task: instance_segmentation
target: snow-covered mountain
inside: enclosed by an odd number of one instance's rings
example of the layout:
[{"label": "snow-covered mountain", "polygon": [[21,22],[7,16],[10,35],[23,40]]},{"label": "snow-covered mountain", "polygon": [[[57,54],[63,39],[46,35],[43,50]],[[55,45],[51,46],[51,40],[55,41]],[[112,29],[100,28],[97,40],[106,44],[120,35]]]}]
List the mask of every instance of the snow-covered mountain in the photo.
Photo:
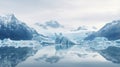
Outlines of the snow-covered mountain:
[{"label": "snow-covered mountain", "polygon": [[80,27],[75,27],[67,25],[61,24],[57,21],[51,20],[52,21],[48,21],[43,23],[35,23],[35,25],[40,27],[42,29],[49,30],[50,31],[51,30],[57,33],[57,32],[61,31],[59,32],[73,32],[86,30],[89,31],[87,30],[91,31],[89,30],[94,31],[98,30],[97,29],[95,26],[89,27],[84,25],[78,26]]},{"label": "snow-covered mountain", "polygon": [[78,28],[71,31],[80,31],[85,30],[88,31],[86,30],[92,31],[96,31],[98,29],[94,26],[90,27],[84,25],[82,26],[76,27]]},{"label": "snow-covered mountain", "polygon": [[91,40],[95,38],[96,37],[105,37],[109,39],[110,40],[115,40],[120,39],[120,29],[119,31],[120,27],[120,20],[115,20],[117,21],[113,21],[110,23],[108,23],[98,31],[90,35],[85,39],[87,40]]},{"label": "snow-covered mountain", "polygon": [[87,27],[85,26],[81,26],[79,27],[74,31],[84,30],[87,30]]},{"label": "snow-covered mountain", "polygon": [[16,18],[14,14],[10,14],[6,15],[0,16],[0,39],[2,39],[9,38],[13,40],[31,40],[33,38],[33,34],[36,34],[35,30],[34,30],[26,25],[25,23],[20,21]]},{"label": "snow-covered mountain", "polygon": [[[15,14],[8,14],[10,15],[5,15],[0,17],[0,33],[1,31],[0,35],[0,39],[6,39],[8,38],[12,40],[35,40],[42,44],[43,45],[49,45],[57,43],[56,41],[55,43],[56,38],[57,38],[55,34],[56,33],[62,33],[60,32],[64,33],[62,32],[66,33],[66,30],[64,30],[64,27],[56,21],[50,21],[45,23],[45,25],[47,28],[51,28],[49,27],[53,28],[52,30],[42,29],[43,28],[39,27],[39,23],[38,26],[39,28],[35,29],[38,31],[36,31],[33,29],[29,27],[23,22],[19,21],[14,15]],[[64,41],[64,44],[68,44],[69,45],[73,42],[69,40],[71,40],[71,39],[66,37],[65,35],[63,40],[62,38],[62,43],[61,41],[62,45]],[[61,39],[60,40],[57,39],[59,42]],[[54,30],[57,29],[56,31]],[[61,32],[60,30],[61,28]],[[43,32],[45,33],[42,33]],[[47,34],[49,35],[46,35]],[[69,42],[71,43],[68,43]]]},{"label": "snow-covered mountain", "polygon": [[113,40],[120,39],[120,20],[115,20],[117,21],[113,21],[110,23],[106,24],[103,28],[99,30],[97,36],[100,36],[108,38],[109,40]]},{"label": "snow-covered mountain", "polygon": [[52,21],[48,21],[44,23],[37,23],[35,24],[44,29],[54,28],[54,29],[58,28],[62,28],[63,27],[59,22],[51,20]]},{"label": "snow-covered mountain", "polygon": [[53,21],[49,21],[42,23],[38,23],[38,22],[31,26],[38,32],[38,33],[52,38],[54,39],[55,33],[61,33],[70,31],[65,28],[63,28],[65,27],[58,22],[56,21],[51,20]]}]

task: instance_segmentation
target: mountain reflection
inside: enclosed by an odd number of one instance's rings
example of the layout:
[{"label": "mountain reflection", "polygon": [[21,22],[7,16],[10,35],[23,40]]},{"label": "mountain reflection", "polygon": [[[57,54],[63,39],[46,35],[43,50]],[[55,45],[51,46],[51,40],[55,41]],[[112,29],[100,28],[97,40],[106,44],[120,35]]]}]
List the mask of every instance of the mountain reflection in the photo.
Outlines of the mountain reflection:
[{"label": "mountain reflection", "polygon": [[120,47],[111,46],[106,49],[100,51],[100,53],[103,57],[109,61],[113,61],[111,62],[120,64]]},{"label": "mountain reflection", "polygon": [[19,63],[23,61],[27,58],[33,54],[33,52],[32,48],[28,47],[17,47],[19,48],[11,47],[0,47],[0,67],[14,67]]},{"label": "mountain reflection", "polygon": [[[79,48],[79,50],[77,49],[78,50],[73,50],[73,48],[69,49],[70,50],[57,51],[55,47],[51,46],[43,47],[42,49],[36,50],[35,50],[31,47],[18,47],[18,48],[11,46],[12,47],[3,46],[5,47],[0,47],[0,67],[17,67],[15,66],[22,67],[34,67],[32,66],[37,67],[41,66],[44,67],[49,67],[53,65],[53,67],[60,66],[61,64],[65,65],[68,64],[68,65],[72,63],[74,64],[74,60],[76,65],[77,64],[77,66],[74,66],[77,67],[78,67],[82,65],[83,64],[79,64],[82,63],[86,64],[86,60],[87,61],[91,64],[88,64],[88,66],[86,66],[84,67],[89,67],[89,65],[93,65],[94,65],[95,62],[93,62],[97,60],[101,63],[95,64],[97,65],[92,67],[96,67],[96,66],[101,64],[105,64],[103,67],[105,67],[107,65],[111,64],[111,67],[113,66],[114,67],[119,67],[119,66],[115,64],[115,63],[119,64],[120,62],[120,47],[110,46],[108,48],[101,50],[100,50],[99,54],[95,52],[91,52],[90,50],[88,51],[84,50],[86,51],[85,54],[83,48]],[[102,59],[102,60],[97,59],[101,57],[99,56],[103,56],[103,57]],[[113,63],[107,62],[107,61],[111,61],[113,62]],[[75,53],[79,51],[81,53]],[[74,67],[73,65],[68,67]],[[107,60],[106,62],[105,60],[103,58],[104,58]],[[29,62],[33,62],[33,64],[32,64]],[[101,60],[102,61],[104,61],[102,63]],[[90,62],[88,61],[91,60]],[[45,63],[42,62],[44,61]],[[82,52],[83,50],[83,54]],[[103,63],[104,62],[105,62],[106,63]],[[30,60],[32,61],[29,61]],[[20,64],[21,63],[23,64]],[[37,65],[39,66],[36,66]]]}]

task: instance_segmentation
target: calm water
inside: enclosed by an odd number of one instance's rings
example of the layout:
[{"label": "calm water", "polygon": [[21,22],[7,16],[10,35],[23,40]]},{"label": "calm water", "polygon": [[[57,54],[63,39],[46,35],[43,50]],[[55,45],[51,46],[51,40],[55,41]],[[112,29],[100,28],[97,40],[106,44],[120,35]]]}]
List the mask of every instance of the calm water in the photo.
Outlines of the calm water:
[{"label": "calm water", "polygon": [[[77,46],[70,48],[71,49],[57,50],[56,51],[55,46],[48,46],[44,47],[36,51],[32,49],[34,48],[26,47],[17,48],[11,47],[0,47],[0,67],[119,67],[120,65],[119,63],[112,62],[114,61],[118,61],[120,60],[116,60],[116,59],[116,55],[115,58],[111,57],[112,58],[108,60],[106,57],[95,51],[87,49],[88,48],[81,48]],[[108,57],[110,56],[107,56],[108,54],[105,55]],[[118,54],[117,56],[120,57]],[[105,54],[105,51],[104,52]]]}]

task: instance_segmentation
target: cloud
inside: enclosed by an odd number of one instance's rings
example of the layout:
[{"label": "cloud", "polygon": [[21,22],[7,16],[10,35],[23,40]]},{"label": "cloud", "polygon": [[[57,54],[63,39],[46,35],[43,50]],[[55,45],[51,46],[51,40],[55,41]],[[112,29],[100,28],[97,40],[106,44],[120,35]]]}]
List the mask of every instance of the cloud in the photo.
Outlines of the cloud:
[{"label": "cloud", "polygon": [[76,25],[83,23],[83,22],[89,25],[89,23],[90,25],[93,21],[96,25],[97,23],[103,21],[101,22],[105,23],[111,20],[119,18],[120,4],[119,5],[120,0],[23,0],[25,1],[21,0],[0,0],[0,14],[5,13],[14,13],[16,14],[18,18],[22,19],[27,22],[31,23],[33,22],[40,21],[42,22],[46,20],[55,20],[53,19],[60,21],[62,23],[68,23],[72,25],[76,22]]}]

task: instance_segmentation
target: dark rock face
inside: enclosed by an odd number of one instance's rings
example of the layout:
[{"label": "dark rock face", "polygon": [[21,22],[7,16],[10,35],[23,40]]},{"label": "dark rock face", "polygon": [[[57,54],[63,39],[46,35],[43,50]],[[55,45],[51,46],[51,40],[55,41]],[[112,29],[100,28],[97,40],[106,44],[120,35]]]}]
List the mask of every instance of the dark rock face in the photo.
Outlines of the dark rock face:
[{"label": "dark rock face", "polygon": [[30,28],[24,23],[18,20],[17,19],[14,15],[6,15],[8,16],[0,17],[0,39],[11,38],[9,39],[16,40],[28,40],[32,39],[33,35],[33,30]]},{"label": "dark rock face", "polygon": [[105,37],[109,39],[107,40],[115,40],[120,39],[120,20],[116,20],[118,21],[114,21],[112,22],[107,24],[97,32],[90,35],[86,38],[84,39],[87,40],[92,40],[96,37]]},{"label": "dark rock face", "polygon": [[111,46],[106,49],[100,51],[100,53],[105,59],[106,57],[106,60],[112,61],[114,63],[120,63],[120,47]]}]

